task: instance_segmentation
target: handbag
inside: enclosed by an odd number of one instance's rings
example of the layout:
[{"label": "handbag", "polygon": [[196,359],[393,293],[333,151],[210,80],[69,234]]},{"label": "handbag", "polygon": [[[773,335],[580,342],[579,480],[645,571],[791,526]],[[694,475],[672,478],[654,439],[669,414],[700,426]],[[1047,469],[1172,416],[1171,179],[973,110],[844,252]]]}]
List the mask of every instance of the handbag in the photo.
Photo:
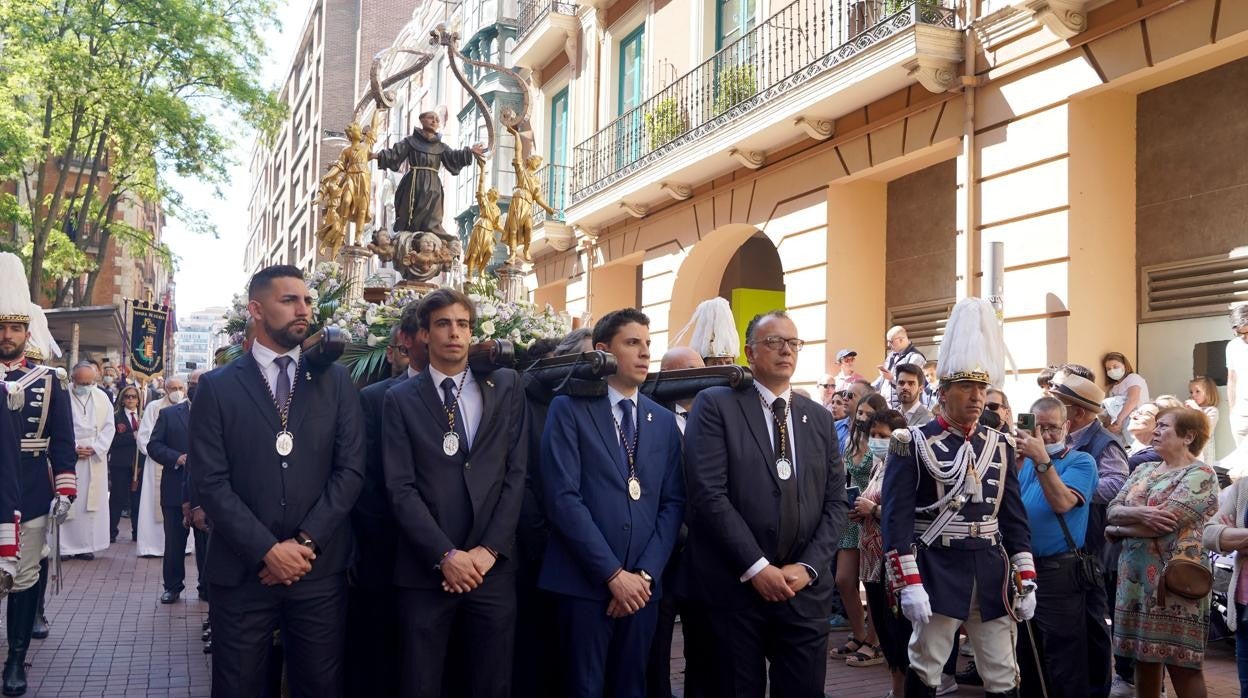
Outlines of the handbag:
[{"label": "handbag", "polygon": [[1165,562],[1156,595],[1157,601],[1160,605],[1166,605],[1166,593],[1172,593],[1188,600],[1200,600],[1211,593],[1213,576],[1211,570],[1199,562],[1186,559],[1172,558]]},{"label": "handbag", "polygon": [[1101,587],[1103,583],[1103,573],[1099,560],[1094,556],[1075,546],[1073,539],[1062,514],[1055,512],[1070,551],[1075,555],[1077,561],[1076,568],[1076,576],[1081,588],[1087,590]]}]

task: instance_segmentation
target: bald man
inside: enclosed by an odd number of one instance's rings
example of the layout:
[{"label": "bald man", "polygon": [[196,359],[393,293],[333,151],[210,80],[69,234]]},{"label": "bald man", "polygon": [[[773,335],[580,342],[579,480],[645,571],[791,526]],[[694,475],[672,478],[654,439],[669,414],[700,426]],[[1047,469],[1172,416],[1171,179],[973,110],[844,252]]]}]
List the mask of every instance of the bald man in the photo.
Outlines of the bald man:
[{"label": "bald man", "polygon": [[877,366],[879,375],[872,387],[889,401],[890,405],[895,408],[899,406],[899,399],[896,387],[895,367],[902,364],[913,364],[921,369],[926,363],[926,358],[909,340],[906,328],[902,326],[892,326],[886,334],[888,350],[885,362]]},{"label": "bald man", "polygon": [[[660,371],[669,371],[694,368],[704,368],[705,364],[702,357],[690,347],[680,346],[669,349],[663,356],[660,363]],[[677,424],[683,434],[688,413],[692,405],[693,399],[676,402],[675,411]]]}]

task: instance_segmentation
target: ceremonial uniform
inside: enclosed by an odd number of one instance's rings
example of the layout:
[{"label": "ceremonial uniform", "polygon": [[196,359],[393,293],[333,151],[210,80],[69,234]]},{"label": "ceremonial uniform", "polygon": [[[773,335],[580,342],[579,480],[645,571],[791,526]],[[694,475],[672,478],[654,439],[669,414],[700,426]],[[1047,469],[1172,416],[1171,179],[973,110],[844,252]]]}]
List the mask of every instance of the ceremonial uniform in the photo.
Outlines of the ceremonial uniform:
[{"label": "ceremonial uniform", "polygon": [[[974,422],[984,404],[986,387],[1001,383],[1003,345],[994,308],[984,300],[970,297],[958,303],[950,317],[938,364],[951,418],[961,414],[973,424],[967,429],[940,418],[924,425],[895,430],[883,483],[882,528],[889,588],[905,616],[915,624],[908,650],[910,669],[906,679],[905,697],[933,696],[960,626],[964,626],[972,643],[987,696],[1017,696],[1018,669],[1014,654],[1016,617],[1026,621],[1034,612],[1035,574],[1027,518],[1014,468],[1015,446],[1012,437]],[[1021,586],[1018,598],[1013,598],[1013,585]]]}]

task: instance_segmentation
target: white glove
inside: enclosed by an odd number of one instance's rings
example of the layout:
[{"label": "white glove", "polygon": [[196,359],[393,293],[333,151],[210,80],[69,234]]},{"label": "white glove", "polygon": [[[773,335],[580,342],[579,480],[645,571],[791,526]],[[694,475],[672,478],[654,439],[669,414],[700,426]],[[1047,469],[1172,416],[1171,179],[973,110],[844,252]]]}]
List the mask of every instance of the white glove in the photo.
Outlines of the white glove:
[{"label": "white glove", "polygon": [[72,502],[68,496],[59,495],[54,498],[51,510],[51,515],[59,525],[64,523],[70,510]]},{"label": "white glove", "polygon": [[1035,582],[1031,580],[1026,580],[1022,582],[1023,592],[1015,598],[1015,611],[1018,617],[1022,621],[1027,621],[1033,618],[1036,610],[1036,590],[1037,586]]},{"label": "white glove", "polygon": [[922,584],[912,584],[904,587],[900,593],[900,604],[903,615],[915,625],[920,626],[930,621],[932,613],[929,597]]},{"label": "white glove", "polygon": [[16,559],[6,558],[0,558],[0,594],[9,592],[12,588],[13,582],[17,569],[17,563]]}]

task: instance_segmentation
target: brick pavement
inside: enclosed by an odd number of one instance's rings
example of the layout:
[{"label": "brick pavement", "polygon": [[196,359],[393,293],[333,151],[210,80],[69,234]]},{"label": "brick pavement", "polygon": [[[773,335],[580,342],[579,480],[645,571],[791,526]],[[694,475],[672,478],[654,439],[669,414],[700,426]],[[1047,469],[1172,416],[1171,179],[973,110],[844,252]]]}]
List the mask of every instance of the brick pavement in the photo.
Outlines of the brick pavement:
[{"label": "brick pavement", "polygon": [[[208,607],[195,594],[196,573],[192,557],[187,558],[187,590],[178,604],[159,605],[161,559],[138,559],[129,537],[128,521],[122,521],[122,541],[99,554],[93,562],[65,561],[65,586],[61,596],[49,596],[48,611],[52,626],[50,638],[31,642],[28,696],[55,698],[99,698],[115,696],[130,698],[194,698],[209,695],[210,657],[203,654],[199,634]],[[883,665],[866,668],[847,667],[842,660],[830,660],[826,685],[827,695],[849,698],[880,698],[889,691],[888,672]],[[1210,698],[1231,698],[1239,694],[1233,647],[1221,641],[1209,647],[1205,670]],[[673,686],[677,696],[682,696],[684,661],[678,625],[673,655]],[[982,696],[982,690],[963,687],[956,696]],[[843,632],[832,633],[834,647],[848,636]]]}]

